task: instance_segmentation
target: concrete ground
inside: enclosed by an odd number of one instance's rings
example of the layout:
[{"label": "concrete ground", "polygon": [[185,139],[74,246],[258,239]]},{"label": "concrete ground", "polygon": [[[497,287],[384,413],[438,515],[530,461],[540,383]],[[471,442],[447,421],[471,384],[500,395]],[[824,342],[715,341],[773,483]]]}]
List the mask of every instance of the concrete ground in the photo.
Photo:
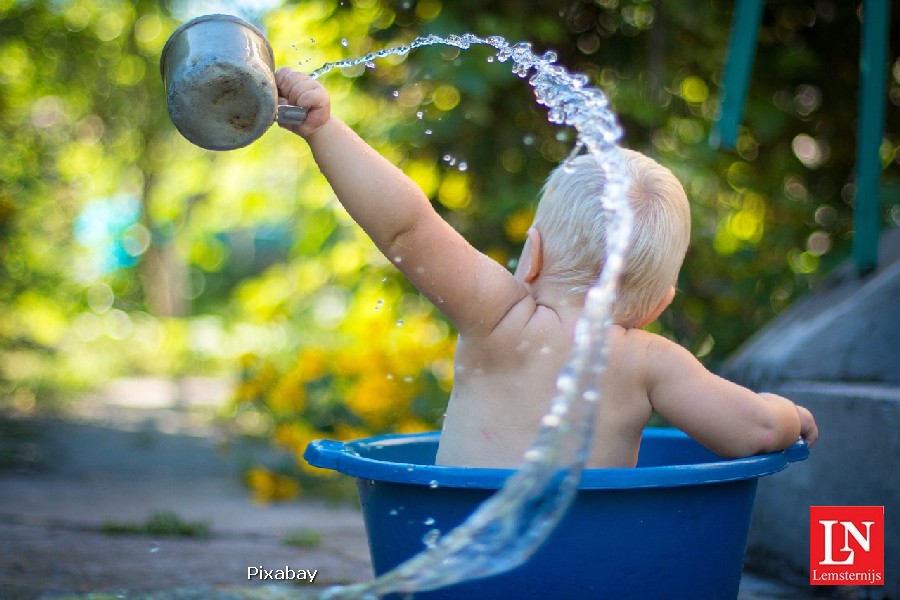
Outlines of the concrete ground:
[{"label": "concrete ground", "polygon": [[[0,471],[0,600],[28,600],[58,598],[142,598],[159,600],[307,596],[335,584],[368,581],[373,577],[361,514],[351,501],[339,505],[312,498],[270,505],[255,504],[238,478],[244,456],[238,446],[223,444],[211,422],[184,406],[174,407],[135,402],[133,393],[125,403],[105,397],[91,398],[66,420],[20,420],[12,423],[32,432],[22,443],[30,459]],[[140,524],[160,511],[172,511],[187,524],[208,523],[210,534],[204,537],[166,537],[104,532],[112,525]],[[747,572],[742,582],[739,600],[823,598],[803,589]],[[316,570],[315,579],[284,588],[246,578],[250,567]],[[301,539],[300,545],[284,543],[292,537]]]}]

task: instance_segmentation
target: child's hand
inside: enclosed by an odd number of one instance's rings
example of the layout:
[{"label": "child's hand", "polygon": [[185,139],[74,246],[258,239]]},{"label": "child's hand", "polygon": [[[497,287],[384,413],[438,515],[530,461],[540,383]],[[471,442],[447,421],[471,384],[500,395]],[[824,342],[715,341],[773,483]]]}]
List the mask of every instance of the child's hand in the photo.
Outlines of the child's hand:
[{"label": "child's hand", "polygon": [[809,410],[802,406],[796,405],[797,410],[800,418],[801,429],[800,434],[802,438],[806,441],[809,446],[812,446],[818,438],[818,428],[814,418]]},{"label": "child's hand", "polygon": [[284,66],[275,73],[275,80],[279,96],[279,104],[286,104],[308,108],[306,119],[298,126],[280,125],[284,128],[298,134],[307,139],[326,123],[330,117],[330,101],[327,91],[318,81]]}]

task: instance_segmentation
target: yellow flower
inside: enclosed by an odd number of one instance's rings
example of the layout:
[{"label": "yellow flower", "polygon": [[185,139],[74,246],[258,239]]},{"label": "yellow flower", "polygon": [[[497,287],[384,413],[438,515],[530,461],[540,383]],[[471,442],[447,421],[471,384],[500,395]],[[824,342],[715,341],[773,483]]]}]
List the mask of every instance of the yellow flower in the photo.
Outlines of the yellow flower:
[{"label": "yellow flower", "polygon": [[345,423],[337,423],[334,428],[334,439],[341,441],[351,441],[371,437],[371,434],[368,430],[352,426]]},{"label": "yellow flower", "polygon": [[382,373],[375,372],[362,378],[347,394],[347,405],[368,424],[377,430],[386,426],[398,410],[403,408],[411,400],[411,395],[402,388],[394,379],[390,379]]},{"label": "yellow flower", "polygon": [[273,388],[266,400],[266,404],[270,407],[275,414],[288,414],[299,413],[305,407],[306,401],[306,389],[303,380],[299,378],[296,374],[292,372],[280,380]]},{"label": "yellow flower", "polygon": [[310,442],[314,440],[322,437],[321,433],[308,427],[301,423],[293,422],[278,425],[273,434],[273,438],[276,443],[289,449],[295,452],[302,453]]},{"label": "yellow flower", "polygon": [[401,434],[408,433],[420,433],[434,430],[434,427],[414,417],[406,417],[401,419],[395,424],[394,429],[396,432]]},{"label": "yellow flower", "polygon": [[254,381],[250,380],[242,380],[244,381],[239,381],[235,388],[234,395],[237,402],[242,403],[251,402],[255,400],[259,397],[260,390]]},{"label": "yellow flower", "polygon": [[300,380],[306,382],[313,381],[322,377],[327,373],[327,360],[328,356],[324,350],[319,348],[307,348],[302,351],[297,359],[294,372]]},{"label": "yellow flower", "polygon": [[242,353],[238,358],[238,365],[242,370],[246,370],[251,368],[258,361],[258,357],[253,353]]},{"label": "yellow flower", "polygon": [[289,477],[271,471],[263,467],[255,467],[248,472],[246,476],[247,483],[250,488],[254,500],[261,503],[293,499],[299,494],[300,489],[298,483]]}]

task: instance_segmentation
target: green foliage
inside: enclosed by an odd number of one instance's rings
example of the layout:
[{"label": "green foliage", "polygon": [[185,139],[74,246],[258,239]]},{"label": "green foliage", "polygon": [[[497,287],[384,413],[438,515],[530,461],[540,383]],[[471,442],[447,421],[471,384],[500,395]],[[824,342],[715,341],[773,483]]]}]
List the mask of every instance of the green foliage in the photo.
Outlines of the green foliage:
[{"label": "green foliage", "polygon": [[[436,426],[450,384],[453,335],[438,315],[423,303],[338,206],[301,140],[276,128],[247,148],[225,153],[205,152],[182,139],[168,119],[157,63],[163,44],[192,3],[33,0],[0,3],[0,339],[0,399],[26,413],[53,388],[76,389],[118,374],[178,374],[226,370],[240,375],[234,418],[247,430],[269,436],[295,454],[315,435],[350,436]],[[607,93],[625,128],[625,144],[655,156],[681,177],[693,205],[693,238],[674,304],[654,326],[714,366],[848,255],[852,218],[859,33],[858,4],[831,1],[767,3],[747,105],[736,151],[712,150],[707,141],[716,114],[732,9],[731,3],[627,0],[511,2],[416,0],[305,0],[273,8],[259,15],[280,64],[310,70],[330,61],[409,41],[417,35],[471,32],[533,42],[538,51],[553,49],[569,70],[585,73]],[[516,258],[544,176],[572,149],[574,132],[549,124],[527,85],[480,47],[466,51],[435,47],[365,68],[325,75],[335,111],[425,188],[440,212],[474,244],[504,264]],[[882,148],[883,226],[900,223],[899,111],[889,109]],[[291,496],[293,488],[269,472],[254,474],[259,498]],[[886,68],[891,109],[900,103],[900,67],[893,47]]]}]

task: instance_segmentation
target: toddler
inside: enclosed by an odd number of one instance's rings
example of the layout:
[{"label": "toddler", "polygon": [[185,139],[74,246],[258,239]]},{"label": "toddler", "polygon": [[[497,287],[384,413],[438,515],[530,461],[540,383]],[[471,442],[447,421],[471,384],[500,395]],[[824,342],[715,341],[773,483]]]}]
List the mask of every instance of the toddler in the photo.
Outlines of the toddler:
[{"label": "toddler", "polygon": [[[514,274],[474,248],[437,213],[417,185],[330,112],[329,95],[318,81],[288,69],[280,69],[275,78],[282,101],[310,109],[304,123],[285,127],[305,138],[319,167],[344,207],[384,254],[448,318],[458,331],[453,390],[449,399],[436,464],[471,467],[515,468],[519,465],[554,394],[556,378],[572,351],[575,325],[583,309],[586,294],[603,267],[606,230],[599,200],[606,182],[592,155],[582,155],[555,170],[547,181]],[[609,349],[588,468],[635,466],[642,432],[654,411],[722,457],[738,457],[783,449],[802,436],[812,445],[819,434],[809,410],[775,394],[759,394],[712,374],[691,354],[676,343],[641,328],[655,320],[674,298],[676,279],[690,239],[690,211],[683,188],[670,171],[639,152],[622,150],[629,183],[628,200],[634,214],[634,228],[609,332]]]}]

